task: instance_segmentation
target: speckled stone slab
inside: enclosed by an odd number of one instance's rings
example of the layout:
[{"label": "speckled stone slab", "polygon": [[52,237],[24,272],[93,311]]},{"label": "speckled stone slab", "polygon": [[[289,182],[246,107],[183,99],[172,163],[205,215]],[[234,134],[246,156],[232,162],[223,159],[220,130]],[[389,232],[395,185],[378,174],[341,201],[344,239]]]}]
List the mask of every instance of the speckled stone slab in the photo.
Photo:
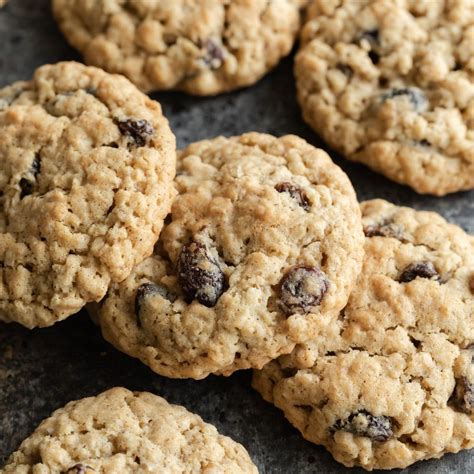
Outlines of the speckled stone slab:
[{"label": "speckled stone slab", "polygon": [[[363,473],[358,469],[347,469],[335,462],[326,451],[303,440],[284,418],[281,412],[263,401],[250,386],[251,374],[247,371],[239,372],[228,378],[212,376],[202,381],[171,380],[157,376],[140,363],[116,351],[102,340],[98,330],[84,312],[50,328],[31,332],[18,326],[0,324],[0,465],[41,420],[71,400],[93,395],[112,386],[122,385],[130,389],[151,391],[200,415],[208,422],[215,424],[221,432],[244,444],[262,473]],[[254,87],[214,98],[195,98],[176,93],[156,94],[155,98],[162,103],[181,147],[193,141],[221,134],[232,135],[254,130],[280,135],[290,133],[298,134],[315,145],[324,147],[316,135],[303,123],[296,103],[291,57]],[[28,79],[39,65],[60,60],[79,59],[78,54],[68,47],[52,20],[48,0],[11,0],[0,12],[0,86],[22,79]],[[328,150],[349,175],[361,200],[378,197],[420,209],[435,210],[474,235],[474,192],[451,195],[442,199],[419,195],[372,172],[363,166],[347,162]],[[474,452],[463,452],[457,455],[448,455],[441,460],[419,463],[402,472],[422,474],[474,473]]]}]

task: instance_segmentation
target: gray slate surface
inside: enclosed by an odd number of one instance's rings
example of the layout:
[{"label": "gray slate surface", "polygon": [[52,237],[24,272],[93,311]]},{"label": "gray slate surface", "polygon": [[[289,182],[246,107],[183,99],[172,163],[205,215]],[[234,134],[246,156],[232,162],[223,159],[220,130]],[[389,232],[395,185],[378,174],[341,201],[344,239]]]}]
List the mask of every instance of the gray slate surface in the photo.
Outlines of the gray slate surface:
[{"label": "gray slate surface", "polygon": [[[68,401],[96,394],[110,387],[121,385],[133,390],[147,390],[166,397],[170,402],[182,404],[246,446],[262,473],[363,473],[358,469],[346,469],[335,462],[326,451],[303,440],[278,410],[263,401],[250,387],[250,371],[239,372],[228,378],[210,377],[202,381],[178,381],[159,377],[138,362],[116,351],[102,339],[98,330],[83,312],[51,328],[29,332],[20,326],[0,324],[0,465],[41,420]],[[157,94],[153,97],[161,102],[181,147],[193,141],[221,134],[231,135],[253,130],[268,132],[277,135],[292,133],[298,134],[317,146],[325,147],[315,134],[302,122],[294,96],[291,58],[284,61],[276,70],[254,87],[215,98],[195,98],[176,93]],[[51,17],[48,0],[12,0],[0,13],[0,87],[16,80],[29,79],[35,68],[45,63],[79,58],[60,35]],[[380,197],[418,208],[438,211],[448,219],[474,234],[474,192],[462,193],[440,199],[418,195],[407,188],[395,184],[359,165],[352,164],[332,154],[336,160],[351,177],[360,199]],[[474,473],[474,453],[464,452],[457,455],[448,455],[441,460],[419,463],[401,472],[427,474]]]}]

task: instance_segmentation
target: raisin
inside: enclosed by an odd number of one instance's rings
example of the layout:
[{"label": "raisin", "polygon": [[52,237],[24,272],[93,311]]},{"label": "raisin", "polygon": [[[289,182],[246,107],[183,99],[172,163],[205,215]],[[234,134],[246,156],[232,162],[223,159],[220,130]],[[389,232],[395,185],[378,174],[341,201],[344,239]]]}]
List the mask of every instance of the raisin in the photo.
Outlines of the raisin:
[{"label": "raisin", "polygon": [[418,277],[420,278],[431,279],[438,281],[440,277],[434,266],[431,262],[427,261],[422,261],[424,262],[414,263],[409,265],[404,269],[399,278],[399,282],[404,283],[410,282]]},{"label": "raisin", "polygon": [[131,137],[135,143],[138,147],[142,147],[146,145],[150,137],[154,134],[154,130],[152,126],[148,121],[143,119],[135,120],[130,119],[122,120],[115,119],[114,121],[117,126],[122,134]]},{"label": "raisin", "polygon": [[157,295],[162,297],[172,302],[176,301],[176,296],[169,292],[164,286],[153,283],[144,283],[139,286],[136,292],[135,301],[135,314],[137,319],[137,323],[139,327],[141,327],[140,314],[141,309],[144,299],[152,295]]},{"label": "raisin", "polygon": [[89,474],[96,471],[89,466],[80,463],[73,466],[67,470],[64,474]]},{"label": "raisin", "polygon": [[314,267],[299,265],[288,270],[281,280],[279,285],[280,293],[279,305],[282,311],[288,316],[296,313],[301,314],[307,314],[313,308],[319,305],[329,288],[329,282],[324,272],[318,268]]},{"label": "raisin", "polygon": [[379,55],[376,51],[372,50],[370,50],[368,54],[369,57],[374,65],[376,65],[378,64],[380,60],[380,56]]},{"label": "raisin", "polygon": [[462,411],[468,414],[474,414],[474,383],[470,382],[466,377],[456,378],[456,384],[453,393],[450,398],[450,401]]},{"label": "raisin", "polygon": [[420,146],[425,147],[431,147],[431,144],[428,140],[424,139],[423,139],[418,142]]},{"label": "raisin", "polygon": [[399,226],[395,224],[388,222],[382,222],[382,223],[370,225],[364,228],[364,232],[365,236],[369,238],[378,236],[382,237],[386,237],[395,238],[402,241],[402,232]]},{"label": "raisin", "polygon": [[28,195],[31,195],[33,191],[34,187],[34,183],[25,178],[21,178],[20,183],[19,181],[20,191],[20,199],[22,199]]},{"label": "raisin", "polygon": [[38,153],[37,153],[28,172],[29,177],[25,178],[21,178],[19,183],[20,191],[20,199],[22,199],[28,195],[31,195],[34,189],[36,183],[36,179],[41,170],[41,159]]},{"label": "raisin", "polygon": [[393,434],[392,422],[390,418],[385,416],[375,416],[365,410],[362,410],[352,414],[345,420],[337,420],[332,429],[335,431],[342,431],[349,432],[357,436],[366,437],[376,441],[383,442],[389,440]]},{"label": "raisin", "polygon": [[223,47],[219,43],[214,40],[209,38],[202,42],[202,46],[205,50],[205,55],[203,58],[204,63],[211,69],[218,69],[222,65],[225,56]]},{"label": "raisin", "polygon": [[217,301],[225,290],[226,282],[224,274],[215,258],[209,252],[208,248],[201,243],[193,241],[182,247],[180,254],[178,258],[177,267],[178,280],[189,303],[195,298],[202,304],[208,307],[212,307],[216,305]]},{"label": "raisin", "polygon": [[311,206],[310,201],[302,189],[298,186],[288,182],[282,182],[275,185],[275,189],[280,193],[284,192],[289,194],[296,202],[296,203],[306,211],[308,211]]},{"label": "raisin", "polygon": [[427,105],[427,101],[426,97],[420,89],[413,87],[408,88],[395,88],[388,92],[383,94],[381,98],[383,102],[390,99],[395,99],[399,97],[407,97],[410,102],[412,106],[416,111],[420,112],[426,109]]}]

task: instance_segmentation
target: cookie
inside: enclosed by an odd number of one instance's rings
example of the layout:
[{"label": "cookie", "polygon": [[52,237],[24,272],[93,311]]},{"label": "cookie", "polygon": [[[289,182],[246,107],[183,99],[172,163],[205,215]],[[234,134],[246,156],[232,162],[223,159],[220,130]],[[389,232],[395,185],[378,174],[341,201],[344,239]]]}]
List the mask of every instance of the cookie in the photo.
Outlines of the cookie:
[{"label": "cookie", "polygon": [[300,25],[300,8],[307,0],[209,0],[205,2],[194,0],[143,0],[133,1],[113,0],[106,2],[86,2],[82,0],[53,0],[53,11],[59,25],[68,41],[83,54],[86,63],[101,67],[111,72],[124,74],[144,91],[175,89],[198,95],[212,95],[250,85],[256,82],[290,52]]},{"label": "cookie", "polygon": [[295,136],[276,138],[266,134],[250,133],[238,137],[207,140],[193,144],[179,154],[176,184],[179,194],[173,203],[171,216],[161,235],[153,256],[138,265],[124,282],[112,285],[98,313],[104,337],[120,350],[140,359],[157,373],[170,377],[204,378],[211,373],[229,375],[236,370],[253,367],[259,368],[272,359],[293,349],[295,344],[309,339],[321,324],[327,324],[347,302],[361,265],[364,240],[359,209],[353,189],[346,175],[332,162],[327,154]]},{"label": "cookie", "polygon": [[268,400],[284,411],[286,417],[308,440],[325,446],[338,461],[349,467],[357,465],[369,470],[403,468],[415,462],[474,447],[474,239],[457,226],[449,224],[438,214],[399,207],[380,200],[362,202],[363,223],[366,236],[364,264],[357,283],[347,305],[338,318],[330,322],[311,343],[299,346],[290,356],[283,356],[254,374],[254,387]]},{"label": "cookie", "polygon": [[121,76],[110,75],[98,69],[72,62],[40,67],[31,81],[16,83],[0,90],[0,321],[16,321],[27,327],[48,326],[80,310],[87,302],[100,300],[105,294],[110,283],[123,280],[135,265],[151,254],[174,194],[173,181],[175,170],[175,140],[157,102],[152,101]]},{"label": "cookie", "polygon": [[257,469],[243,446],[229,438],[218,433],[215,427],[205,422],[198,416],[189,412],[183,407],[169,404],[163,398],[147,392],[132,392],[123,388],[113,388],[96,396],[68,403],[65,407],[57,410],[47,419],[43,421],[30,437],[23,441],[18,450],[12,454],[2,472],[19,474],[33,472],[78,474],[147,473],[201,473],[205,474],[220,473],[257,473]]},{"label": "cookie", "polygon": [[418,192],[440,195],[474,188],[474,3],[470,0],[417,0],[388,1],[384,0],[343,0],[336,2],[313,0],[308,11],[308,21],[301,32],[302,45],[296,57],[295,70],[299,100],[305,121],[333,147],[350,159],[363,163],[393,180],[410,186]]}]

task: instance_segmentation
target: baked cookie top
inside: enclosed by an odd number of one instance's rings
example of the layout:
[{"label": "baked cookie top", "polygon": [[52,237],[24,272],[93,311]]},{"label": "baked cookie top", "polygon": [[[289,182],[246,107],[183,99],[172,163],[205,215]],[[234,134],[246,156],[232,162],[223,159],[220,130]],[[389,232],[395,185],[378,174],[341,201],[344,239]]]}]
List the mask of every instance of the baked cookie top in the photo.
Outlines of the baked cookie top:
[{"label": "baked cookie top", "polygon": [[398,0],[341,0],[337,2],[313,0],[308,11],[308,21],[302,31],[302,46],[296,58],[295,70],[299,100],[305,120],[332,146],[351,159],[365,163],[375,170],[398,182],[409,185],[418,192],[439,195],[461,190],[474,188],[474,2],[470,0]]},{"label": "baked cookie top", "polygon": [[104,296],[111,281],[120,281],[128,276],[133,266],[150,255],[171,204],[175,169],[175,140],[157,102],[150,100],[123,77],[110,75],[98,69],[70,62],[40,67],[31,81],[16,83],[0,90],[0,320],[18,322],[27,327],[47,326],[76,312],[89,301],[98,301]]},{"label": "baked cookie top", "polygon": [[179,194],[173,204],[169,223],[165,226],[153,256],[138,265],[123,283],[112,285],[100,309],[100,323],[105,338],[121,350],[140,359],[158,373],[171,377],[203,378],[210,373],[229,375],[235,370],[252,367],[260,368],[270,360],[293,349],[296,343],[308,340],[346,304],[361,265],[363,249],[363,235],[359,209],[353,189],[346,175],[332,162],[327,154],[295,136],[276,138],[266,134],[250,133],[238,137],[207,140],[191,145],[179,155],[176,184]]},{"label": "baked cookie top", "polygon": [[163,398],[147,392],[132,392],[123,388],[113,388],[97,396],[71,402],[64,407],[55,411],[49,418],[43,421],[30,437],[23,441],[18,450],[12,454],[2,472],[20,474],[39,473],[66,474],[165,473],[201,473],[205,474],[220,473],[257,473],[257,469],[242,445],[225,436],[220,435],[214,426],[204,422],[200,417],[187,411],[184,407],[169,404]]},{"label": "baked cookie top", "polygon": [[300,25],[300,8],[307,0],[172,0],[110,0],[106,2],[86,2],[82,0],[53,0],[53,10],[60,27],[69,42],[83,54],[86,62],[127,76],[143,90],[179,89],[196,95],[212,95],[253,84],[278,63],[281,58],[290,52]]},{"label": "baked cookie top", "polygon": [[359,465],[367,469],[403,468],[421,459],[436,458],[446,453],[474,447],[474,239],[458,227],[449,224],[437,214],[396,206],[381,200],[362,202],[363,222],[366,236],[365,259],[358,281],[346,307],[337,319],[331,321],[310,344],[300,346],[291,354],[270,363],[261,371],[254,371],[254,386],[263,396],[284,411],[286,417],[312,442],[326,446],[336,459],[347,466]]}]

